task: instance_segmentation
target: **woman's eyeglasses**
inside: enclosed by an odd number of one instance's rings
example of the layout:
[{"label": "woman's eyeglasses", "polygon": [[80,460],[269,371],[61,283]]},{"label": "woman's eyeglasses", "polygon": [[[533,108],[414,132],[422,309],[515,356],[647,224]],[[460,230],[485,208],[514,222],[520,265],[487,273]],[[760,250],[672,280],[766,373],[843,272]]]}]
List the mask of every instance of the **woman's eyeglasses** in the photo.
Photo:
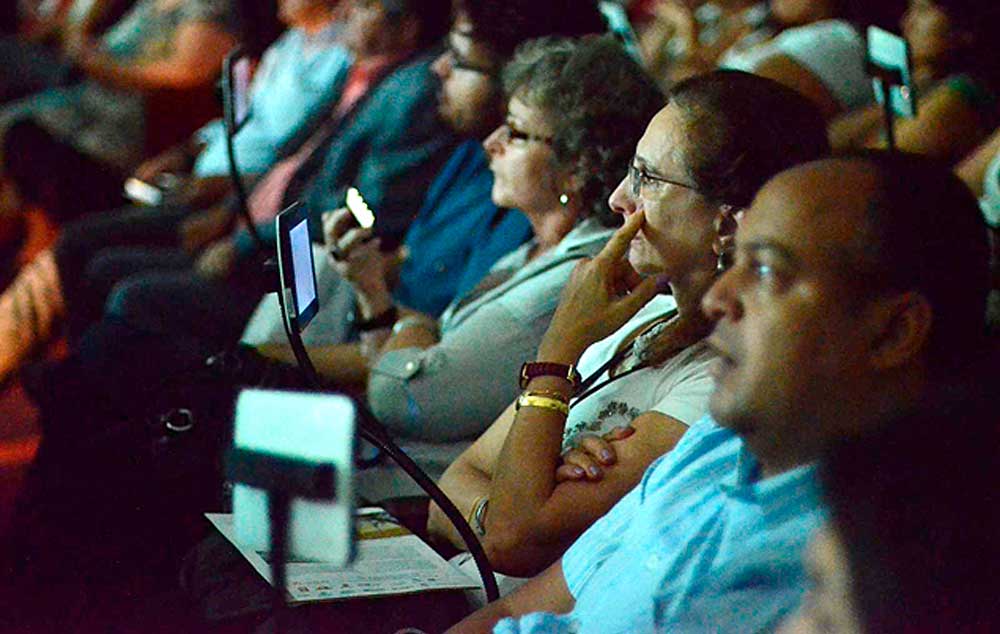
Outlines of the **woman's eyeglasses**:
[{"label": "woman's eyeglasses", "polygon": [[651,174],[642,166],[636,164],[634,159],[629,165],[627,175],[630,186],[630,191],[633,197],[637,198],[641,196],[644,190],[648,193],[660,193],[664,188],[668,184],[698,192],[697,188],[691,185]]},{"label": "woman's eyeglasses", "polygon": [[519,129],[509,122],[505,122],[499,127],[500,133],[499,140],[505,144],[513,140],[526,143],[529,142],[537,142],[546,144],[550,144],[554,141],[552,137],[537,135],[532,134]]}]

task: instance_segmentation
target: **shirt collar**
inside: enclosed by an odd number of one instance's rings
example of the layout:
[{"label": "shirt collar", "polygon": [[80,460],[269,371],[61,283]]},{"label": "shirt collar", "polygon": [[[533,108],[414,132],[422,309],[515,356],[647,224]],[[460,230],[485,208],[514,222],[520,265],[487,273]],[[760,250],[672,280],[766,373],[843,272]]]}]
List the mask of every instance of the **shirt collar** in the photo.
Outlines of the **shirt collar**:
[{"label": "shirt collar", "polygon": [[803,496],[813,498],[818,503],[820,498],[816,475],[816,465],[812,463],[795,468],[767,478],[762,478],[760,463],[741,439],[733,471],[723,478],[719,484],[720,491],[729,498],[750,501],[761,507],[764,512],[774,512]]}]

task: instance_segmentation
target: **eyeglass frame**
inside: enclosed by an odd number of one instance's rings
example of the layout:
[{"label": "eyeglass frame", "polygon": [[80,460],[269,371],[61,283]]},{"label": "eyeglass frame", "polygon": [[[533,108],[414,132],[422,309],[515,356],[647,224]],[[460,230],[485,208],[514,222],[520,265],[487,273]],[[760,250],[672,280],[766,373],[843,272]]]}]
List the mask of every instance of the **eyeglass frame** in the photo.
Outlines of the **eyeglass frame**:
[{"label": "eyeglass frame", "polygon": [[658,182],[677,186],[701,194],[700,190],[695,186],[668,178],[654,175],[648,172],[644,166],[640,166],[636,164],[635,156],[627,167],[627,178],[629,181],[629,190],[633,197],[637,198],[641,197],[643,179],[647,182]]},{"label": "eyeglass frame", "polygon": [[550,137],[532,134],[519,129],[508,121],[504,121],[497,129],[502,130],[501,135],[499,140],[505,144],[513,140],[528,141],[532,141],[550,145],[554,142],[554,137]]}]

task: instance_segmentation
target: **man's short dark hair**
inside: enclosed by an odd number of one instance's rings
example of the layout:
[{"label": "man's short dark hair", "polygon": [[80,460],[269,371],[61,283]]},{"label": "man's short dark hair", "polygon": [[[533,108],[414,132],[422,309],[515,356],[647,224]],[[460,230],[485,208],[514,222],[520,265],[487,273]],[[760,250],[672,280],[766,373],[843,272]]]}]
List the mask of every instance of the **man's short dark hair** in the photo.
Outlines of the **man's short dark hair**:
[{"label": "man's short dark hair", "polygon": [[928,348],[931,369],[948,370],[974,359],[984,347],[986,299],[990,288],[989,252],[987,232],[975,197],[947,166],[929,158],[900,152],[865,151],[839,155],[842,160],[861,162],[877,181],[866,214],[867,226],[862,236],[859,284],[865,286],[868,294],[890,291],[916,291],[927,299],[933,309],[933,321]]},{"label": "man's short dark hair", "polygon": [[502,63],[511,57],[518,46],[525,41],[546,36],[569,37],[603,33],[607,28],[595,0],[458,0],[457,6],[468,18],[472,25],[474,37],[488,46],[493,54],[497,55]]}]

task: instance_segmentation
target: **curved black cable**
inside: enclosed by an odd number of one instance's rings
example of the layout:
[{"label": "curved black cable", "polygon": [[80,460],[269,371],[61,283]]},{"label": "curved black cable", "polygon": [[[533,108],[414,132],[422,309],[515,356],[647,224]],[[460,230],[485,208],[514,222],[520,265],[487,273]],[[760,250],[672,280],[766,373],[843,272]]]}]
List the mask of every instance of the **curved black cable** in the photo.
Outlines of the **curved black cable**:
[{"label": "curved black cable", "polygon": [[236,160],[234,141],[234,137],[238,130],[238,124],[243,123],[236,121],[235,103],[233,81],[233,64],[244,55],[241,47],[237,47],[228,53],[223,62],[222,89],[223,95],[223,121],[230,178],[236,195],[238,211],[244,220],[247,230],[259,252],[263,252],[264,244],[253,222],[249,210],[247,193]]},{"label": "curved black cable", "polygon": [[[482,545],[461,513],[454,504],[433,480],[397,445],[384,427],[379,423],[365,403],[351,396],[359,415],[358,431],[361,437],[381,450],[400,466],[410,477],[442,510],[459,533],[475,562],[482,581],[488,602],[492,602],[499,598],[499,591],[493,571]],[[288,317],[288,309],[284,288],[277,292],[285,330],[297,362],[309,385],[316,389],[323,389],[314,366],[304,346],[300,335]]]}]

